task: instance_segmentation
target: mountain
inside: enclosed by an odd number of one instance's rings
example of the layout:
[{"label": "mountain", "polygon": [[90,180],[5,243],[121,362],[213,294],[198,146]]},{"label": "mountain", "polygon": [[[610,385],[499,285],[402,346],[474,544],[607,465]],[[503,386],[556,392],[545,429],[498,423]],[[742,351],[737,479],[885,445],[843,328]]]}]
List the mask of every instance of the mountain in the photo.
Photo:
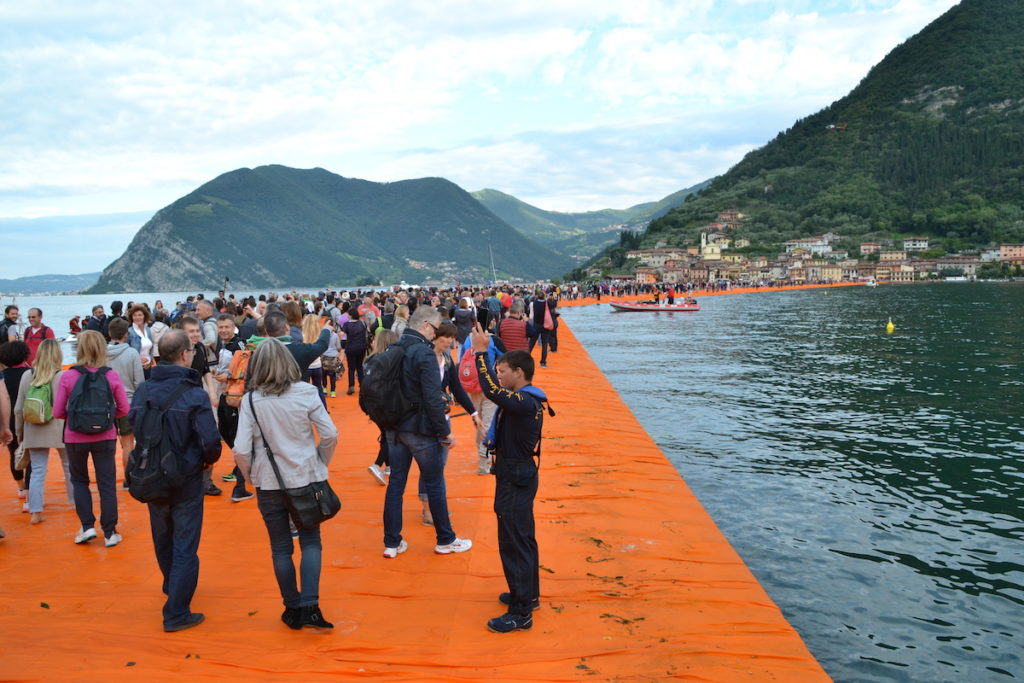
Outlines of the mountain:
[{"label": "mountain", "polygon": [[568,213],[549,211],[533,206],[514,197],[494,189],[484,189],[470,193],[494,214],[527,236],[556,251],[580,257],[590,256],[618,239],[619,226],[636,227],[662,215],[672,208],[681,204],[691,195],[706,186],[706,182],[695,186],[675,192],[656,202],[643,203],[623,210],[609,209],[578,213]]},{"label": "mountain", "polygon": [[63,275],[57,274],[33,276],[29,276],[13,279],[0,279],[0,294],[12,295],[37,295],[70,292],[76,292],[97,282],[100,272],[76,275]]},{"label": "mountain", "polygon": [[540,279],[559,275],[572,262],[523,236],[450,181],[434,178],[382,183],[346,178],[322,169],[297,169],[275,165],[240,169],[223,174],[159,211],[140,229],[123,255],[107,267],[89,292],[185,290],[218,286],[226,276],[235,289],[258,289],[291,286],[349,285],[370,280],[421,282],[432,278],[450,282],[491,280],[490,255],[499,278]]},{"label": "mountain", "polygon": [[767,145],[752,152],[703,191],[650,225],[642,244],[648,247],[661,240],[676,245],[689,241],[722,210],[736,209],[749,216],[736,233],[768,246],[792,238],[833,231],[846,237],[916,235],[936,236],[949,250],[1002,241],[1024,242],[1024,187],[1021,183],[1024,142],[1024,3],[1001,0],[964,0],[891,52],[845,98],[798,122]]}]

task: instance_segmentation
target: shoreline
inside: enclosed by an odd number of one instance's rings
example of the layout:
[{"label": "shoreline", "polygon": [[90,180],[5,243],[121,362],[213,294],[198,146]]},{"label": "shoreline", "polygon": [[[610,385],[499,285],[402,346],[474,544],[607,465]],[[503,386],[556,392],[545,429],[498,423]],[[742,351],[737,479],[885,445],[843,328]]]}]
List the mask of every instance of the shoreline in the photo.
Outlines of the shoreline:
[{"label": "shoreline", "polygon": [[[501,611],[495,595],[505,589],[497,554],[492,480],[477,475],[470,423],[455,422],[458,443],[447,465],[449,499],[456,531],[474,540],[474,550],[460,556],[433,555],[433,530],[418,524],[418,502],[410,484],[404,505],[409,552],[392,561],[381,557],[383,489],[371,480],[365,469],[376,452],[376,430],[358,410],[354,397],[327,399],[343,442],[329,470],[345,508],[325,526],[321,605],[337,629],[329,636],[291,632],[277,618],[280,606],[264,529],[253,503],[231,504],[226,496],[206,500],[199,587],[192,608],[208,615],[203,626],[177,634],[162,634],[160,616],[162,598],[145,507],[119,492],[122,544],[112,549],[76,546],[70,541],[78,521],[61,494],[60,472],[48,474],[46,523],[32,527],[12,503],[0,515],[8,536],[0,546],[19,569],[5,575],[3,632],[37,635],[1,646],[8,678],[93,678],[122,675],[275,678],[300,673],[307,678],[368,675],[391,680],[568,680],[582,676],[666,678],[824,680],[828,677],[675,470],[565,324],[550,368],[539,372],[536,383],[547,391],[559,416],[547,420],[536,514],[541,555],[542,604],[531,632],[502,635],[486,632],[485,621]],[[227,448],[214,473],[229,472]],[[81,657],[80,642],[90,641],[89,658]]]}]

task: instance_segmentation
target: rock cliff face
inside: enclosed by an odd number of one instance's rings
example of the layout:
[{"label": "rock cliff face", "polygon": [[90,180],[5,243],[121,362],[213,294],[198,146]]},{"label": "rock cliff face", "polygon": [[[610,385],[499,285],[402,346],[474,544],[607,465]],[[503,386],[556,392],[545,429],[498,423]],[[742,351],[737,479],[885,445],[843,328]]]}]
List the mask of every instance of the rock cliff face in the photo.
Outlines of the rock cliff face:
[{"label": "rock cliff face", "polygon": [[236,290],[302,286],[351,285],[362,279],[419,282],[431,279],[453,282],[478,282],[491,279],[490,259],[492,252],[497,277],[536,279],[557,276],[569,268],[569,260],[529,240],[448,180],[433,178],[382,184],[342,177],[322,169],[300,170],[275,165],[227,172],[158,212],[139,231],[123,255],[107,267],[89,293],[209,289],[218,287],[227,276]]}]

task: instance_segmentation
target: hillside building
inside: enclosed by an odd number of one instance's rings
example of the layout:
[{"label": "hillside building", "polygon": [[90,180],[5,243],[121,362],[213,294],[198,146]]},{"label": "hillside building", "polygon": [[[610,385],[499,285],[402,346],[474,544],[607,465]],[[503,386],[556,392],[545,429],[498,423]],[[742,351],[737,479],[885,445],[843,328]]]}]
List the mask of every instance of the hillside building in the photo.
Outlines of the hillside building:
[{"label": "hillside building", "polygon": [[881,244],[876,242],[862,242],[860,245],[860,254],[863,256],[871,254],[881,252]]},{"label": "hillside building", "polygon": [[926,251],[929,247],[929,237],[913,237],[903,240],[903,250],[907,252],[920,251]]}]

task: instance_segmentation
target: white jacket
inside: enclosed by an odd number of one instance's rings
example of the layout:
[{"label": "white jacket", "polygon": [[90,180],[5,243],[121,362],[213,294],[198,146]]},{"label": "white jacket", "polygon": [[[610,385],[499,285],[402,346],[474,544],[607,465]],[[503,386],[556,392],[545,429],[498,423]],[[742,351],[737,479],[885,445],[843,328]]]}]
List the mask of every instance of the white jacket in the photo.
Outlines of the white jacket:
[{"label": "white jacket", "polygon": [[[277,490],[281,488],[266,454],[260,428],[272,450],[286,488],[292,488],[327,479],[329,463],[336,447],[338,432],[322,403],[315,387],[307,382],[296,382],[281,396],[266,395],[258,391],[246,394],[239,409],[239,419],[234,451],[236,462],[246,479],[259,489]],[[259,425],[254,422],[250,403],[251,394]],[[314,424],[320,439],[318,445],[313,429]]]}]

